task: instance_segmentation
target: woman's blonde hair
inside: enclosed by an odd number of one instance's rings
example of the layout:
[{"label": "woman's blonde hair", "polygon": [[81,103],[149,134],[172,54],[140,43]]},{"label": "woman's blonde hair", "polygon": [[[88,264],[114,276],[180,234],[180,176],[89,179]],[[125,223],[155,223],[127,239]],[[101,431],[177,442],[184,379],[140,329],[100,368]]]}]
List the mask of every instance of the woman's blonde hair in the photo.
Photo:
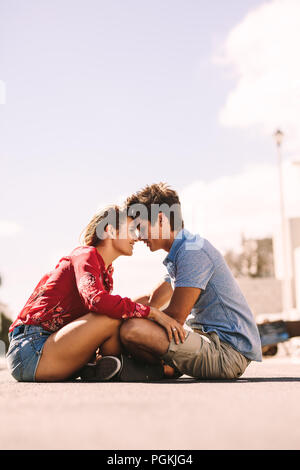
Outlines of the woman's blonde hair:
[{"label": "woman's blonde hair", "polygon": [[82,245],[92,246],[96,246],[105,238],[104,235],[106,228],[108,224],[112,225],[119,232],[121,217],[126,215],[126,210],[124,207],[123,209],[116,205],[110,205],[94,215],[93,217],[81,234],[80,239]]}]

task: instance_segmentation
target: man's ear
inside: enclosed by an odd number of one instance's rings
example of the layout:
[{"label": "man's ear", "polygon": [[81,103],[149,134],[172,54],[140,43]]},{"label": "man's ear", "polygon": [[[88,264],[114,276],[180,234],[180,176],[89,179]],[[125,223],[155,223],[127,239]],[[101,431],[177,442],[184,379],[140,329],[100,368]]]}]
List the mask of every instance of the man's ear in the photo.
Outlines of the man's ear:
[{"label": "man's ear", "polygon": [[161,227],[163,224],[164,216],[162,212],[159,212],[158,216],[159,226]]},{"label": "man's ear", "polygon": [[162,238],[167,239],[171,238],[170,237],[171,231],[171,227],[170,222],[167,216],[162,212],[160,212],[158,217],[159,223],[159,229],[161,233]]}]

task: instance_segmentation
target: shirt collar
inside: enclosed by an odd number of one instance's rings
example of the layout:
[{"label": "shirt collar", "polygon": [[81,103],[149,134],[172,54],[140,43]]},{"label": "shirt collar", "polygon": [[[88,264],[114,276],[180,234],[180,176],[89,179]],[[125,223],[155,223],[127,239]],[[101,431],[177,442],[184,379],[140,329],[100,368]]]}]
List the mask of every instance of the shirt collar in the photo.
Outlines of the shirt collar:
[{"label": "shirt collar", "polygon": [[175,258],[178,251],[187,238],[191,238],[192,234],[187,230],[183,229],[178,232],[173,242],[170,250],[168,254],[164,260],[163,259],[163,264],[166,266],[169,262],[174,263]]}]

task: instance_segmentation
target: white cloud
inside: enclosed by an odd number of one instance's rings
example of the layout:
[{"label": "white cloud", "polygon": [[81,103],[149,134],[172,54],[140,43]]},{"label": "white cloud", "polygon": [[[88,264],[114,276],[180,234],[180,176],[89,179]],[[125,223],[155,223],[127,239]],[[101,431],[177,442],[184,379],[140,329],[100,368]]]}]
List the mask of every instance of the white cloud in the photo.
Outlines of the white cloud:
[{"label": "white cloud", "polygon": [[[192,225],[193,229],[212,241],[219,249],[224,250],[228,248],[238,248],[242,232],[248,237],[259,237],[272,236],[280,224],[279,185],[278,169],[276,165],[249,165],[244,171],[236,175],[223,177],[210,182],[198,182],[184,189],[181,195],[183,209],[186,213],[185,220],[188,225]],[[287,162],[283,165],[284,191],[286,211],[287,216],[300,216],[300,168]]]},{"label": "white cloud", "polygon": [[244,128],[256,125],[262,133],[271,134],[279,127],[287,134],[288,148],[293,151],[300,149],[300,63],[298,59],[300,38],[300,0],[274,0],[262,5],[248,14],[241,23],[234,27],[226,39],[221,55],[217,61],[222,64],[230,67],[237,81],[234,89],[230,92],[224,105],[220,112],[220,121],[224,126]]},{"label": "white cloud", "polygon": [[0,237],[8,237],[13,236],[19,233],[22,229],[22,227],[18,224],[17,223],[6,220],[0,220]]}]

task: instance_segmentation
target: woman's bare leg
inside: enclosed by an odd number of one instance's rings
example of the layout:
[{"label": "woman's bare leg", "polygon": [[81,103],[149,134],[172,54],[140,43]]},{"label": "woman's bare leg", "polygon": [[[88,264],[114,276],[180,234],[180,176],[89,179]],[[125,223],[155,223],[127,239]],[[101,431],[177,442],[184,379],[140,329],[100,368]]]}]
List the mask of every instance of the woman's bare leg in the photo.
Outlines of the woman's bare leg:
[{"label": "woman's bare leg", "polygon": [[119,355],[121,351],[119,332],[121,321],[106,316],[93,313],[89,313],[68,324],[50,336],[45,343],[42,354],[36,373],[35,381],[56,381],[63,380],[69,377],[87,363],[99,346],[102,355]]}]

